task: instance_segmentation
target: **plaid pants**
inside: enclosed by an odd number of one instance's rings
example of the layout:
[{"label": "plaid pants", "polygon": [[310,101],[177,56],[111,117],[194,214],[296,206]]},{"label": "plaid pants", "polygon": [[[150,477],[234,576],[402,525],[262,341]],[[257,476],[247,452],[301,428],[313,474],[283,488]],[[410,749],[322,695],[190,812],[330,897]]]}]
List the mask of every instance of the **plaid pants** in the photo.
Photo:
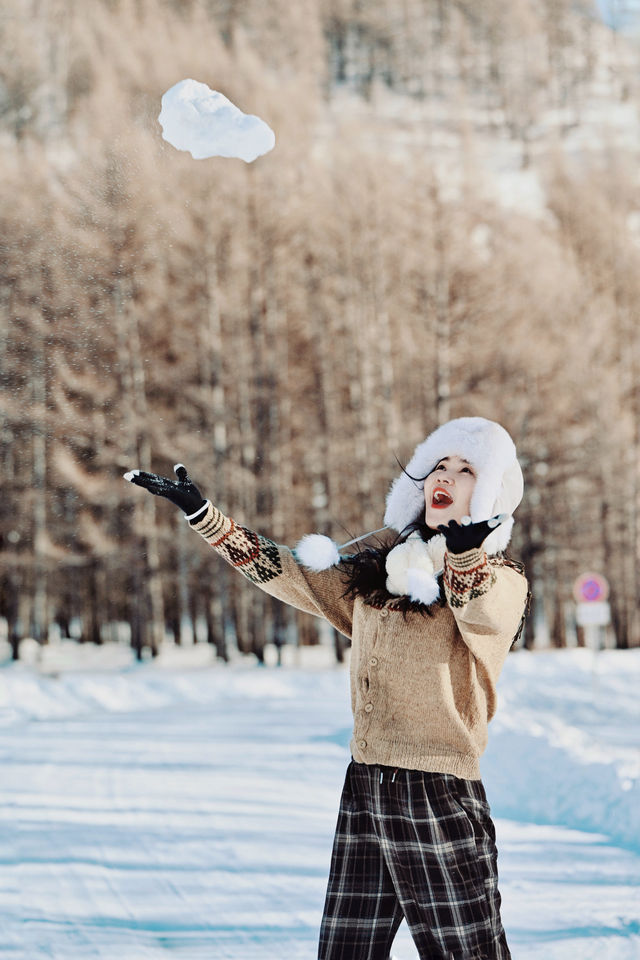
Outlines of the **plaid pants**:
[{"label": "plaid pants", "polygon": [[352,761],[348,768],[340,806],[319,945],[319,960],[387,960],[400,921],[405,917],[422,960],[511,960],[500,916],[500,896],[497,886],[497,854],[494,829],[482,782],[461,779],[450,775],[368,765]]}]

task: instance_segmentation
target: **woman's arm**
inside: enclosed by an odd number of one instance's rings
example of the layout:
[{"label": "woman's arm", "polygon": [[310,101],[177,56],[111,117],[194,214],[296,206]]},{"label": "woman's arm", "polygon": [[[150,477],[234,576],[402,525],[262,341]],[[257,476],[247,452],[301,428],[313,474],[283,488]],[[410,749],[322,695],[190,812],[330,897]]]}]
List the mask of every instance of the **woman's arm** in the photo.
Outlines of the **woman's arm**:
[{"label": "woman's arm", "polygon": [[222,558],[265,592],[303,611],[325,618],[340,632],[350,638],[354,600],[344,597],[346,588],[339,566],[317,573],[313,572],[299,565],[292,551],[241,525],[225,515],[204,498],[188,476],[185,467],[179,464],[175,468],[177,481],[138,471],[125,474],[125,478],[150,492],[168,499],[181,508],[190,524],[216,551]]},{"label": "woman's arm", "polygon": [[469,649],[486,668],[493,678],[497,678],[517,631],[525,609],[528,587],[525,577],[511,567],[491,563],[482,548],[476,548],[461,554],[446,553],[443,579],[446,598],[457,623],[462,638]]},{"label": "woman's arm", "polygon": [[485,552],[482,545],[489,532],[499,524],[500,516],[489,521],[461,526],[453,521],[447,526],[440,526],[447,542],[443,580],[446,599],[456,620],[462,638],[469,649],[495,679],[503,664],[524,613],[528,589],[526,578],[511,567],[491,562]]}]

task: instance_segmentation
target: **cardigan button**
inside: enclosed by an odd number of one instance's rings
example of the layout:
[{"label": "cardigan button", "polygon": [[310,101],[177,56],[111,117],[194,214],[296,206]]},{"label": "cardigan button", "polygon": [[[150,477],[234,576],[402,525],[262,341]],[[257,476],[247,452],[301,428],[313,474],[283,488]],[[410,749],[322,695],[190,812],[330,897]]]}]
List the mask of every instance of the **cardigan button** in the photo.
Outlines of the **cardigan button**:
[{"label": "cardigan button", "polygon": [[377,666],[378,664],[378,658],[376,657],[371,657],[369,662],[371,666]]},{"label": "cardigan button", "polygon": [[373,704],[370,702],[366,704],[364,708],[365,712],[370,713],[374,708]]},{"label": "cardigan button", "polygon": [[388,610],[386,609],[382,609],[380,612],[380,617],[383,618],[387,618],[389,614]]},{"label": "cardigan button", "polygon": [[366,740],[362,739],[359,742],[358,740],[358,744],[361,749],[365,749],[367,745],[367,744]]}]

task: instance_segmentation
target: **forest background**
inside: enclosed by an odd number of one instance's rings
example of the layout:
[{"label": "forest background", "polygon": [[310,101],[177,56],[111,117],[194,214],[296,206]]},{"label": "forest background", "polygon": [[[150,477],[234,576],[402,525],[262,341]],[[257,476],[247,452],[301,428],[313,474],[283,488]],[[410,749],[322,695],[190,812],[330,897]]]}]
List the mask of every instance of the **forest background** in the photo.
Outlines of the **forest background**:
[{"label": "forest background", "polygon": [[[235,648],[262,658],[266,642],[317,643],[324,625],[269,599],[228,569],[189,531],[179,511],[124,484],[122,472],[135,466],[169,474],[175,460],[184,462],[207,496],[238,520],[282,543],[316,530],[343,540],[380,526],[387,486],[420,440],[441,421],[460,415],[484,415],[504,424],[516,440],[527,486],[509,552],[525,563],[534,598],[523,641],[528,646],[582,642],[574,621],[573,580],[586,569],[605,573],[611,584],[612,625],[608,641],[622,647],[640,644],[640,123],[639,41],[632,31],[604,23],[590,0],[307,0],[4,0],[0,17],[0,487],[0,614],[16,657],[22,637],[131,642],[141,657],[172,636],[177,642],[209,641],[223,659]],[[162,92],[186,76],[205,82],[275,129],[276,148],[250,166],[238,160],[195,161],[163,142],[157,120]]]}]

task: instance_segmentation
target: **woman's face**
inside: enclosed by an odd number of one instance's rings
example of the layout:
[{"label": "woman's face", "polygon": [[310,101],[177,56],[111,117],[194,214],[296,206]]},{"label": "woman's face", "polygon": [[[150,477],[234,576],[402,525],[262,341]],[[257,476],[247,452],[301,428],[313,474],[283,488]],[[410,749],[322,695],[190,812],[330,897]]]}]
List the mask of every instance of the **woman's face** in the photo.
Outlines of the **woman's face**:
[{"label": "woman's face", "polygon": [[462,517],[469,514],[471,500],[476,481],[476,475],[474,469],[467,461],[456,455],[452,455],[439,461],[432,473],[428,475],[424,482],[425,510],[425,524],[432,529],[437,529],[439,524],[446,524],[451,520],[461,521]]}]

